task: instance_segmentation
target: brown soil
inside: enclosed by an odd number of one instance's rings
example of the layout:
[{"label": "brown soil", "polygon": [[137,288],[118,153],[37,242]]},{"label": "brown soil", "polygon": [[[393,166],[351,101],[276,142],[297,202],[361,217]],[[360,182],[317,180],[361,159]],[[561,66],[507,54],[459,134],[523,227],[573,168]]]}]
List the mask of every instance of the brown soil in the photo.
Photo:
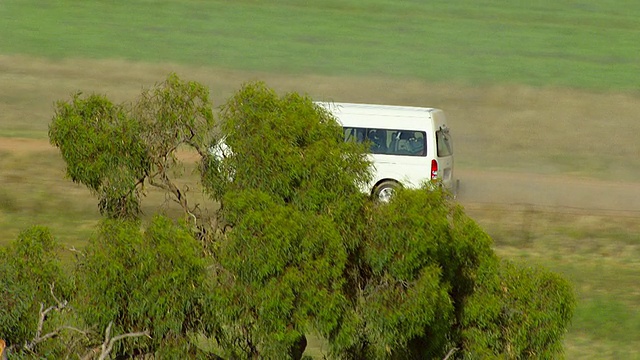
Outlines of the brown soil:
[{"label": "brown soil", "polygon": [[45,152],[51,152],[58,151],[48,141],[44,140],[37,139],[15,138],[0,138],[0,152],[6,152],[17,155],[23,155],[32,153]]}]

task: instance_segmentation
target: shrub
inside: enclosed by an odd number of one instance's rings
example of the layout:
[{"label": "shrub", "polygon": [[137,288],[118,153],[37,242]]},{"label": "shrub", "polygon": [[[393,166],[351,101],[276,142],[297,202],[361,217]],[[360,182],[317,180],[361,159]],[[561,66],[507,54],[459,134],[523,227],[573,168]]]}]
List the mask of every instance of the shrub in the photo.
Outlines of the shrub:
[{"label": "shrub", "polygon": [[113,350],[116,354],[132,356],[141,353],[163,352],[175,347],[189,348],[188,333],[203,330],[203,300],[209,289],[207,285],[206,263],[200,245],[183,225],[177,225],[167,218],[157,216],[143,233],[138,222],[117,220],[104,220],[96,237],[91,240],[86,250],[86,258],[79,264],[78,271],[79,297],[76,305],[86,323],[96,327],[101,333],[113,322],[112,335],[147,331],[151,339],[144,337],[129,338],[117,343]]},{"label": "shrub", "polygon": [[362,247],[349,258],[358,260],[352,266],[358,269],[358,279],[351,281],[359,284],[359,290],[353,298],[355,316],[359,318],[356,342],[347,346],[337,341],[332,341],[336,355],[361,358],[443,358],[456,344],[458,317],[465,299],[473,292],[478,272],[483,264],[496,261],[488,236],[456,206],[448,202],[446,193],[426,187],[418,190],[399,190],[389,204],[372,204],[368,209]]},{"label": "shrub", "polygon": [[462,337],[466,358],[490,357],[513,358],[558,358],[563,354],[562,340],[575,309],[576,300],[571,285],[561,276],[541,268],[523,266],[507,261],[502,261],[497,268],[485,269],[485,273],[476,292],[468,300],[464,308]]},{"label": "shrub", "polygon": [[38,335],[45,335],[50,332],[57,332],[57,322],[49,320],[56,314],[49,312],[39,330],[40,315],[49,307],[58,307],[58,301],[63,302],[69,300],[73,292],[73,285],[61,267],[60,261],[56,253],[58,246],[53,236],[47,228],[39,226],[35,226],[21,232],[16,240],[7,247],[0,249],[0,332],[2,338],[15,348],[23,348],[26,344],[33,351],[44,348],[53,355],[64,349],[63,344],[56,344],[44,343],[45,338],[40,340]]}]

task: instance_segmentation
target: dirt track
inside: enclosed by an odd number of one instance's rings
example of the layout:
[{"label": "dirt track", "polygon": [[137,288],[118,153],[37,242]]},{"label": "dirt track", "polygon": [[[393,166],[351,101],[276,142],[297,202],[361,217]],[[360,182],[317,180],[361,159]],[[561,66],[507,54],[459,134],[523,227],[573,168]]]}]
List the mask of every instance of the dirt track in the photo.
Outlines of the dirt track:
[{"label": "dirt track", "polygon": [[640,184],[636,183],[615,182],[565,176],[483,171],[478,171],[458,169],[455,176],[460,179],[459,201],[463,204],[489,203],[496,204],[528,204],[540,206],[566,208],[567,210],[600,213],[624,214],[626,213],[635,214],[640,217]]},{"label": "dirt track", "polygon": [[[464,205],[498,204],[503,205],[517,205],[526,204],[593,213],[627,214],[640,216],[640,183],[616,182],[556,175],[543,175],[530,173],[516,172],[484,171],[457,168],[456,173],[456,178],[461,180],[458,195],[458,201]],[[45,140],[6,138],[0,138],[0,152],[23,154],[42,152],[53,152],[58,151]]]}]

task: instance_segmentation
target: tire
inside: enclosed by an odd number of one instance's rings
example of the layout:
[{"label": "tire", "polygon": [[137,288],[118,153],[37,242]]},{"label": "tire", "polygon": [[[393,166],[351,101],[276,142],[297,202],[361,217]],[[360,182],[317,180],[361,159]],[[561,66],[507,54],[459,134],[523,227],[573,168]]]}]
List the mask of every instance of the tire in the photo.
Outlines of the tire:
[{"label": "tire", "polygon": [[388,203],[391,199],[396,189],[400,187],[400,184],[394,181],[388,180],[382,182],[376,186],[373,192],[373,198],[377,201],[383,203]]}]

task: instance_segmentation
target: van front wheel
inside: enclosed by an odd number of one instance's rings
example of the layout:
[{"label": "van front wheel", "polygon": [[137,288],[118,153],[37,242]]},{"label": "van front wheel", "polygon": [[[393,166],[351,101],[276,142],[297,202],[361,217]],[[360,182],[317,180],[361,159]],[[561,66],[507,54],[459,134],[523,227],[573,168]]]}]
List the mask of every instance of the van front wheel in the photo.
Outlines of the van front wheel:
[{"label": "van front wheel", "polygon": [[382,203],[388,203],[393,196],[396,190],[400,186],[397,182],[393,181],[384,181],[378,185],[374,190],[373,195],[374,199]]}]

